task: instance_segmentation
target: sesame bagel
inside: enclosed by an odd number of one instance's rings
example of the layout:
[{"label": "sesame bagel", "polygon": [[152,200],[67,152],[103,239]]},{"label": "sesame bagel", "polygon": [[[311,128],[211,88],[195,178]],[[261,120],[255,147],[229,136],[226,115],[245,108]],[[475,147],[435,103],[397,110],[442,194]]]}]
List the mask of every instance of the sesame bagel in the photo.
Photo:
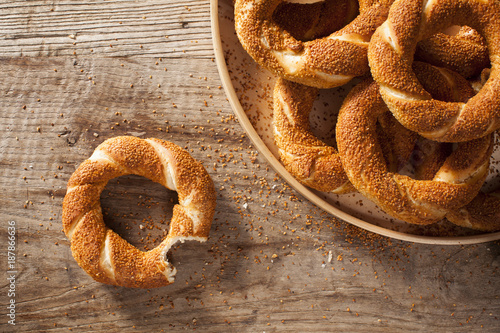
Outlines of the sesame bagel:
[{"label": "sesame bagel", "polygon": [[[216,199],[213,183],[206,170],[185,151],[172,143],[156,139],[143,139],[127,136],[123,136],[106,140],[97,147],[91,157],[82,163],[69,179],[63,205],[63,214],[62,218],[64,231],[71,242],[72,254],[79,265],[94,279],[99,282],[125,287],[150,288],[165,286],[173,282],[176,270],[166,259],[166,254],[175,242],[188,240],[207,241],[215,209]],[[179,204],[174,206],[173,214],[167,237],[154,249],[144,252],[137,249],[105,225],[100,204],[100,194],[110,179],[129,174],[141,175],[178,193]]]},{"label": "sesame bagel", "polygon": [[[337,150],[316,137],[311,130],[309,119],[309,115],[313,107],[313,103],[318,95],[318,89],[278,78],[274,90],[274,105],[273,118],[274,138],[278,149],[281,162],[294,178],[303,184],[316,190],[340,194],[355,191],[344,170]],[[396,170],[407,161],[413,149],[417,135],[400,125],[389,112],[380,117],[377,126],[377,132],[384,137],[383,154],[387,160],[392,170]]]},{"label": "sesame bagel", "polygon": [[[381,94],[389,109],[403,125],[425,137],[438,141],[453,142],[463,142],[488,135],[500,127],[500,53],[500,2],[494,0],[484,1],[462,0],[418,0],[412,1],[398,0],[393,3],[387,20],[380,26],[372,37],[369,47],[368,55],[372,76],[380,86]],[[492,68],[490,77],[481,90],[467,102],[445,102],[433,99],[430,93],[424,89],[412,69],[413,56],[418,42],[452,25],[466,25],[476,30],[485,39]]]},{"label": "sesame bagel", "polygon": [[342,85],[350,81],[353,77],[365,74],[368,70],[367,49],[370,38],[375,30],[387,18],[388,8],[377,4],[366,9],[345,27],[323,38],[303,42],[293,37],[290,33],[279,26],[273,19],[273,14],[277,7],[285,0],[235,0],[235,29],[242,46],[256,62],[273,73],[285,79],[306,85],[321,88],[328,88]]},{"label": "sesame bagel", "polygon": [[319,91],[317,88],[305,86],[297,83],[278,78],[274,90],[274,105],[273,118],[274,138],[279,151],[280,160],[287,170],[298,180],[305,185],[321,191],[337,193],[346,193],[354,190],[343,169],[340,159],[335,148],[328,145],[314,136],[310,128],[309,115]]},{"label": "sesame bagel", "polygon": [[352,89],[341,108],[337,123],[336,135],[339,154],[347,176],[356,189],[390,215],[406,222],[423,225],[434,223],[442,219],[448,211],[462,207],[473,199],[481,187],[487,175],[493,142],[491,134],[475,140],[457,144],[456,148],[448,157],[431,180],[417,180],[401,174],[390,172],[384,159],[375,128],[375,123],[380,115],[388,110],[379,92],[379,85],[368,78]]}]

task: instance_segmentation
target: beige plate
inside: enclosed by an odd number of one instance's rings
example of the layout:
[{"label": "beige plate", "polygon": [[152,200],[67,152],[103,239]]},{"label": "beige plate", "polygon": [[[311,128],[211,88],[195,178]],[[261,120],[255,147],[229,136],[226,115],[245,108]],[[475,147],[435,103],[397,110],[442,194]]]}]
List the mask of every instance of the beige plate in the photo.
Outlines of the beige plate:
[{"label": "beige plate", "polygon": [[[261,68],[250,58],[240,45],[234,30],[233,0],[211,0],[211,12],[212,32],[217,65],[226,94],[235,113],[244,129],[257,148],[265,157],[274,169],[298,192],[313,203],[328,212],[352,224],[375,233],[397,239],[421,243],[451,245],[480,243],[500,239],[500,232],[492,233],[482,233],[457,227],[446,221],[439,222],[431,226],[416,226],[394,219],[383,212],[375,205],[359,194],[336,195],[316,191],[304,186],[294,179],[279,162],[276,147],[273,140],[272,117],[272,92],[275,80],[272,74]],[[334,138],[335,118],[331,116],[332,110],[338,110],[343,99],[354,83],[336,89],[322,90],[310,117],[312,128],[320,138],[328,142]],[[494,177],[497,183],[499,173],[497,166],[500,160],[500,150],[497,143],[495,148],[491,174],[487,183],[491,188]]]}]

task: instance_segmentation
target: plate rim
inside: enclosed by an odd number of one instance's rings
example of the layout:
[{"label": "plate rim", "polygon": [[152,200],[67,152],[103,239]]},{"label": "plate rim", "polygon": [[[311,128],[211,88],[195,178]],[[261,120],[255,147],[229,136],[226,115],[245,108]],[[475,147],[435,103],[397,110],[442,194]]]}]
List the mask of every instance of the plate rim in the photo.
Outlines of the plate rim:
[{"label": "plate rim", "polygon": [[484,243],[500,239],[500,232],[487,233],[469,236],[440,237],[416,235],[395,231],[371,224],[353,216],[333,206],[300,183],[290,174],[272,153],[258,134],[248,118],[238,98],[229,74],[223,51],[219,22],[219,0],[210,0],[210,8],[211,30],[215,59],[218,71],[225,93],[232,108],[240,124],[252,142],[270,165],[292,188],[309,201],[326,212],[343,221],[368,231],[387,237],[399,240],[423,244],[442,245],[463,245]]}]

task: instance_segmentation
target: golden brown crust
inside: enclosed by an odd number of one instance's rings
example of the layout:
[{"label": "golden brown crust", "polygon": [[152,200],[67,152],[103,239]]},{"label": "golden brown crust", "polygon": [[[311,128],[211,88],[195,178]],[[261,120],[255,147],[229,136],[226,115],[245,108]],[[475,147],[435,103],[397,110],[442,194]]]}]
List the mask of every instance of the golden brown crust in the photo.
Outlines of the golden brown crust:
[{"label": "golden brown crust", "polygon": [[419,42],[415,54],[415,59],[429,63],[436,66],[447,68],[454,71],[467,78],[478,75],[484,68],[488,67],[490,62],[486,42],[482,36],[475,30],[467,26],[463,26],[454,34],[439,33]]},{"label": "golden brown crust", "polygon": [[340,155],[344,168],[350,180],[357,190],[375,203],[388,214],[405,221],[417,224],[430,224],[442,219],[448,211],[461,207],[471,201],[478,192],[487,175],[489,162],[492,150],[492,135],[475,140],[458,144],[457,148],[446,160],[432,180],[428,181],[415,180],[409,177],[389,172],[385,163],[375,130],[375,123],[379,115],[388,110],[380,94],[378,85],[370,80],[365,80],[350,92],[341,108],[337,124],[337,142]]},{"label": "golden brown crust", "polygon": [[[212,180],[201,164],[193,159],[188,153],[172,143],[156,139],[143,139],[125,136],[108,139],[98,146],[91,157],[80,165],[68,182],[68,190],[63,202],[63,230],[71,241],[71,249],[76,261],[91,277],[100,282],[127,287],[148,288],[160,287],[172,283],[175,270],[166,260],[165,255],[169,248],[176,242],[192,239],[202,241],[207,239],[215,210],[216,198]],[[127,174],[134,174],[143,176],[178,192],[179,204],[175,205],[168,235],[159,246],[149,252],[141,252],[104,225],[99,198],[102,191],[110,179]]]},{"label": "golden brown crust", "polygon": [[327,37],[305,42],[296,39],[287,31],[281,28],[273,19],[273,13],[284,0],[266,0],[262,1],[250,0],[236,0],[235,5],[235,26],[238,37],[244,48],[255,61],[275,74],[288,80],[320,88],[328,88],[345,84],[354,77],[362,75],[368,71],[368,63],[366,55],[368,43],[373,32],[386,18],[388,9],[377,4],[367,9],[341,30],[333,33]]},{"label": "golden brown crust", "polygon": [[362,12],[363,12],[371,7],[375,5],[380,5],[389,8],[392,4],[395,1],[393,0],[360,0],[358,1],[359,5],[359,11]]},{"label": "golden brown crust", "polygon": [[[500,230],[500,190],[499,189],[488,193],[480,192],[470,203],[458,209],[447,211],[446,216],[447,220],[457,225],[468,228],[485,231],[495,231]],[[452,151],[452,144],[433,141],[420,137],[416,145],[416,149],[412,157],[412,164],[415,165],[415,179],[424,180],[432,180],[445,161]]]},{"label": "golden brown crust", "polygon": [[[71,238],[71,248],[73,256],[79,265],[81,267],[96,281],[108,284],[114,284],[114,278],[108,276],[102,269],[100,265],[101,252],[104,245],[107,231],[109,230],[102,221],[103,218],[100,207],[93,209],[86,212],[83,216],[80,222],[76,227]],[[63,209],[63,222],[65,218]]]},{"label": "golden brown crust", "polygon": [[[426,137],[437,141],[458,142],[470,140],[487,135],[500,127],[500,95],[496,92],[500,90],[500,17],[500,3],[496,1],[483,2],[468,0],[407,1],[397,0],[391,7],[387,21],[379,27],[372,37],[369,47],[368,56],[373,78],[380,84],[382,96],[391,111],[404,126]],[[478,94],[465,103],[461,102],[448,103],[436,100],[422,87],[412,69],[413,55],[417,42],[430,36],[453,24],[466,24],[478,31],[485,39],[488,47],[492,68],[490,77]],[[422,112],[422,107],[428,111]]]}]

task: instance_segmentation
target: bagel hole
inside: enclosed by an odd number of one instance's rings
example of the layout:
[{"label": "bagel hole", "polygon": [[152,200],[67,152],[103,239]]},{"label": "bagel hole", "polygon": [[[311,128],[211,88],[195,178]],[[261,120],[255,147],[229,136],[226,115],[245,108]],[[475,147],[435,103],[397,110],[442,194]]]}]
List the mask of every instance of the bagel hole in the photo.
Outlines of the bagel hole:
[{"label": "bagel hole", "polygon": [[147,251],[152,249],[159,245],[168,232],[169,224],[173,214],[173,206],[178,203],[178,197],[177,192],[169,190],[163,186],[148,179],[137,175],[127,175],[110,180],[106,187],[101,194],[101,205],[105,224],[124,239],[137,248],[142,251]]},{"label": "bagel hole", "polygon": [[358,80],[354,80],[345,86],[329,89],[321,89],[310,113],[309,114],[309,119],[310,129],[314,136],[328,145],[337,149],[336,136],[336,125],[339,111],[343,101],[349,92],[349,87],[353,86]]},{"label": "bagel hole", "polygon": [[417,141],[414,149],[409,158],[408,163],[403,166],[399,173],[410,177],[417,180],[432,180],[437,172],[439,170],[446,160],[456,148],[456,145],[452,143],[439,143],[420,137]]},{"label": "bagel hole", "polygon": [[326,0],[309,3],[290,2],[284,1],[275,10],[272,17],[279,27],[286,31],[296,39],[304,42],[327,36],[341,29],[352,21],[359,13],[358,1],[344,0]]}]

